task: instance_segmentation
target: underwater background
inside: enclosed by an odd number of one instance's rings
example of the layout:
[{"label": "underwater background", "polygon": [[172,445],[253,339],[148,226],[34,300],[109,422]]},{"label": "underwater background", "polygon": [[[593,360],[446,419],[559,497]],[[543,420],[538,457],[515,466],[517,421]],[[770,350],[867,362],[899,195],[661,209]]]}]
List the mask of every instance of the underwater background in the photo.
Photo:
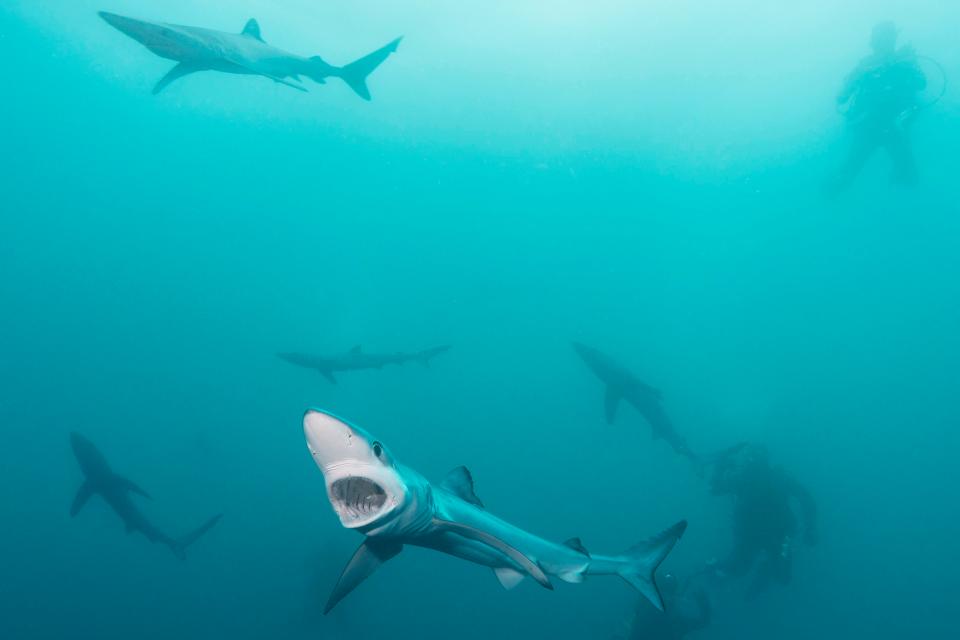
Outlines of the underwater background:
[{"label": "underwater background", "polygon": [[[811,491],[819,507],[820,545],[797,551],[792,582],[745,602],[740,583],[712,589],[714,623],[696,638],[954,638],[959,567],[960,275],[960,119],[960,5],[952,1],[533,1],[4,0],[0,10],[0,431],[0,638],[500,638],[609,639],[623,634],[639,596],[622,580],[597,578],[549,592],[529,582],[505,592],[487,569],[414,547],[392,561],[325,617],[322,604],[360,538],[339,525],[304,441],[300,418],[309,405],[336,411],[380,437],[399,459],[437,482],[456,465],[467,464],[490,511],[551,540],[580,536],[589,548],[615,553],[685,517],[690,528],[663,568],[689,575],[731,547],[730,507],[629,408],[610,426],[603,419],[603,388],[569,346],[579,340],[610,353],[663,392],[665,409],[694,449],[710,453],[742,440],[756,442]],[[848,193],[825,199],[820,184],[844,151],[844,127],[833,100],[845,75],[867,51],[870,28],[885,18],[946,73],[946,93],[918,117],[912,135],[921,181],[912,189],[889,184],[887,157],[874,157]],[[401,47],[369,78],[373,101],[365,103],[336,79],[302,93],[259,77],[198,73],[150,95],[170,65],[102,21],[96,11],[238,32],[254,16],[269,44],[342,65],[402,34]],[[141,507],[162,528],[179,534],[222,511],[224,519],[179,561],[162,547],[130,534],[100,500],[72,519],[69,506],[82,478],[67,437],[74,430],[92,439],[114,467],[153,494]],[[380,353],[453,345],[433,363],[343,374],[336,385],[275,357],[281,350],[336,354],[356,345]],[[936,69],[925,68],[933,94],[944,83]]]}]

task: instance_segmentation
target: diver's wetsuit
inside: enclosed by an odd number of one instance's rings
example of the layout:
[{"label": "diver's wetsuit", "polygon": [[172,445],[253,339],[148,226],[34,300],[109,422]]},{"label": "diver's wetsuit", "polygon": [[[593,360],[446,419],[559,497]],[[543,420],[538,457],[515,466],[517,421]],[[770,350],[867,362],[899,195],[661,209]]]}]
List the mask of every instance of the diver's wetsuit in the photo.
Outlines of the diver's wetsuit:
[{"label": "diver's wetsuit", "polygon": [[791,574],[793,540],[801,529],[792,505],[795,500],[802,517],[804,542],[810,545],[816,544],[816,506],[807,490],[780,469],[772,466],[764,458],[752,460],[735,469],[719,465],[714,480],[714,495],[732,495],[735,501],[733,515],[733,549],[726,559],[717,564],[715,568],[719,573],[735,576],[745,575],[759,561],[754,579],[747,591],[748,597],[758,594],[773,581],[783,584],[790,582]]},{"label": "diver's wetsuit", "polygon": [[672,596],[665,595],[665,611],[661,612],[645,600],[639,601],[631,626],[629,640],[682,640],[690,633],[705,628],[710,624],[711,614],[710,604],[705,592],[700,590],[691,595],[683,593]]},{"label": "diver's wetsuit", "polygon": [[903,184],[914,184],[917,174],[907,130],[910,112],[916,107],[917,94],[926,87],[926,78],[918,64],[916,55],[911,47],[902,47],[893,53],[874,53],[864,58],[847,78],[837,100],[838,105],[850,105],[845,113],[851,138],[851,146],[844,164],[828,186],[831,191],[839,191],[849,186],[875,151],[882,146],[893,160],[893,181]]}]

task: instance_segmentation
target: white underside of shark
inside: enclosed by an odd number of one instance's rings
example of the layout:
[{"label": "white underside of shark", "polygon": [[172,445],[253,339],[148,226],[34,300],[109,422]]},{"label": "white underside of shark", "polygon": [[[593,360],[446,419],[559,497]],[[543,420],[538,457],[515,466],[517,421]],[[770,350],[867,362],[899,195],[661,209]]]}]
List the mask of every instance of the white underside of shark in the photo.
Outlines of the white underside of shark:
[{"label": "white underside of shark", "polygon": [[324,476],[328,498],[344,527],[357,530],[366,538],[345,568],[327,604],[326,613],[387,560],[399,553],[405,544],[429,548],[492,568],[504,588],[512,588],[528,575],[545,587],[552,589],[551,578],[578,584],[588,575],[616,575],[625,579],[660,609],[663,605],[654,581],[654,572],[686,529],[685,520],[620,555],[601,555],[589,553],[578,538],[557,544],[530,533],[489,513],[474,493],[471,473],[464,467],[455,468],[441,485],[432,485],[422,475],[396,462],[384,445],[359,428],[325,412],[311,409],[305,415],[303,424],[309,450]]}]

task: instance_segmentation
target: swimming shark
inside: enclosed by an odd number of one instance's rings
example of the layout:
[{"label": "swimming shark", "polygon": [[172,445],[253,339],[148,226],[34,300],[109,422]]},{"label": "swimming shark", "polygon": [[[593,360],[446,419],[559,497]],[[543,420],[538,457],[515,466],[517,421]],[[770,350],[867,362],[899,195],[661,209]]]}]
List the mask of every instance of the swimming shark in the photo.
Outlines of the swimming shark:
[{"label": "swimming shark", "polygon": [[308,449],[323,474],[327,497],[343,527],[362,533],[365,539],[344,568],[324,610],[326,614],[383,563],[398,554],[406,544],[427,548],[492,568],[503,588],[511,589],[528,575],[545,588],[552,589],[551,576],[570,583],[580,583],[589,575],[617,575],[626,580],[662,611],[663,603],[654,580],[654,572],[685,531],[686,521],[681,521],[656,536],[617,555],[591,554],[577,537],[560,544],[545,540],[491,514],[475,494],[472,475],[465,466],[454,469],[441,484],[435,486],[415,471],[401,464],[385,445],[360,428],[322,410],[309,409],[302,420]]},{"label": "swimming shark", "polygon": [[592,372],[606,385],[605,396],[605,416],[608,424],[614,423],[621,399],[634,407],[649,423],[653,439],[663,438],[679,454],[688,458],[698,464],[702,463],[701,459],[691,451],[685,439],[677,433],[662,406],[662,396],[660,391],[642,382],[622,365],[598,350],[575,341],[572,346]]},{"label": "swimming shark", "polygon": [[364,352],[361,346],[357,345],[347,352],[342,354],[331,356],[316,356],[293,352],[287,352],[277,353],[278,357],[294,365],[317,370],[322,375],[331,383],[336,384],[337,380],[333,373],[339,372],[372,369],[379,369],[387,365],[401,365],[414,360],[425,366],[429,366],[430,360],[450,349],[449,344],[411,353],[375,354]]},{"label": "swimming shark", "polygon": [[370,100],[371,96],[366,83],[366,77],[391,54],[395,52],[402,38],[397,38],[379,49],[353,62],[341,67],[331,65],[318,56],[306,57],[294,55],[265,43],[257,20],[250,19],[241,33],[230,33],[205,28],[144,21],[102,11],[98,14],[108,23],[146,47],[155,54],[178,63],[154,86],[153,95],[157,94],[174,81],[195,72],[210,70],[236,74],[260,75],[279,83],[303,91],[308,91],[299,81],[302,74],[323,85],[328,77],[341,77],[363,100]]},{"label": "swimming shark", "polygon": [[219,522],[221,515],[216,515],[191,532],[180,538],[172,538],[161,531],[146,518],[131,498],[131,493],[150,499],[149,495],[141,488],[130,480],[113,472],[103,455],[92,442],[77,432],[72,432],[70,436],[71,446],[85,478],[74,499],[70,511],[70,516],[75,517],[93,495],[99,495],[124,523],[127,533],[140,532],[152,543],[160,543],[166,545],[179,559],[184,559],[186,549]]}]

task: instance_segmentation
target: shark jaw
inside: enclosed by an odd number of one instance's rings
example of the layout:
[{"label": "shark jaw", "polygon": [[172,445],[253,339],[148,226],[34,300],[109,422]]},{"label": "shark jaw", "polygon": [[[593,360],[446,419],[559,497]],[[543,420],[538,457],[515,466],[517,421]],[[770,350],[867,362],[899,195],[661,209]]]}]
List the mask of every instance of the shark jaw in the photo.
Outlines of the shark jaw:
[{"label": "shark jaw", "polygon": [[374,440],[366,432],[328,413],[311,409],[304,415],[304,428],[308,449],[324,476],[328,500],[344,528],[353,529],[374,527],[399,511],[406,500],[407,489],[395,467],[391,456],[382,443]]}]

